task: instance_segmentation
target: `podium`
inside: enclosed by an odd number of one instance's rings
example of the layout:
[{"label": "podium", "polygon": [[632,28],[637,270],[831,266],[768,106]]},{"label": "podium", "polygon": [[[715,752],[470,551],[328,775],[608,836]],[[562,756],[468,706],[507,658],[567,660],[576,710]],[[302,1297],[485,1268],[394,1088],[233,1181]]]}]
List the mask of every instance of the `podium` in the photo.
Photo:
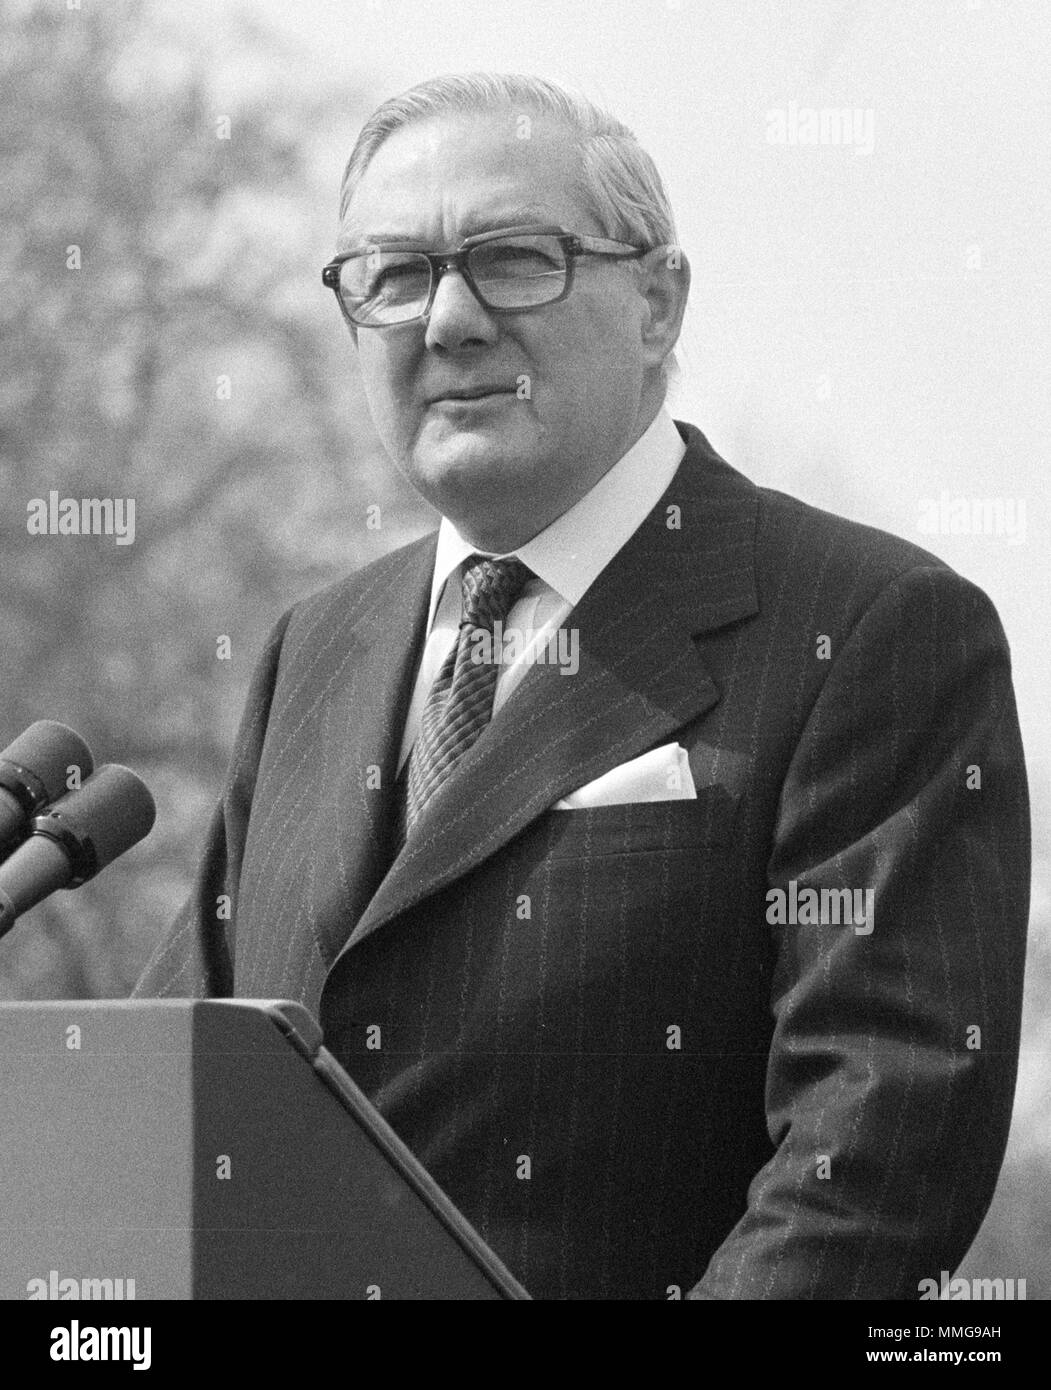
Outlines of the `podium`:
[{"label": "podium", "polygon": [[301,1005],[275,1001],[147,1000],[7,1004],[0,1006],[0,1298],[275,1299],[524,1299],[528,1296],[323,1046],[318,1024]]}]

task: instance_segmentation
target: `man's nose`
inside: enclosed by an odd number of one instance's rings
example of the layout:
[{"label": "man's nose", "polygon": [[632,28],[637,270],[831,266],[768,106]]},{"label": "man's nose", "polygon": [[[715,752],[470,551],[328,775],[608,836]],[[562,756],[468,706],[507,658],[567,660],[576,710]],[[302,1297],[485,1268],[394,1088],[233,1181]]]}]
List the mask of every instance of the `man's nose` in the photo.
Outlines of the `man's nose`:
[{"label": "man's nose", "polygon": [[426,347],[456,352],[472,346],[489,345],[495,341],[499,331],[494,316],[489,313],[474,295],[459,271],[450,269],[441,275],[428,319],[425,341]]}]

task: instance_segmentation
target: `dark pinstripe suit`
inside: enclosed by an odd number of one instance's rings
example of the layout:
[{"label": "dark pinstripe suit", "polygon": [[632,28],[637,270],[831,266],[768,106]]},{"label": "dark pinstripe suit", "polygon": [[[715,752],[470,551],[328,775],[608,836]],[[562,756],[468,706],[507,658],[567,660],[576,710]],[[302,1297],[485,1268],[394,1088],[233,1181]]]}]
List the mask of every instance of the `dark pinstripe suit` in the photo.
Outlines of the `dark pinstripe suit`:
[{"label": "dark pinstripe suit", "polygon": [[[963,1256],[990,1201],[1005,1143],[1016,1067],[1028,885],[1028,798],[1003,632],[986,596],[925,551],[753,485],[718,458],[697,430],[681,425],[689,450],[665,497],[570,615],[581,636],[579,674],[537,665],[424,813],[409,844],[388,872],[387,828],[399,741],[426,614],[435,538],[413,544],[296,607],[280,621],[259,666],[194,896],[137,987],[140,994],[292,997],[319,1012],[328,1045],[534,1297],[666,1297],[670,1285],[713,1298],[907,1298]],[[646,750],[676,740],[688,749],[698,799],[555,812],[556,799]],[[875,889],[875,930],[767,923],[767,888],[788,884]],[[236,930],[215,923],[215,900],[233,894]],[[377,1023],[383,1046],[369,1049],[366,1028]]]}]

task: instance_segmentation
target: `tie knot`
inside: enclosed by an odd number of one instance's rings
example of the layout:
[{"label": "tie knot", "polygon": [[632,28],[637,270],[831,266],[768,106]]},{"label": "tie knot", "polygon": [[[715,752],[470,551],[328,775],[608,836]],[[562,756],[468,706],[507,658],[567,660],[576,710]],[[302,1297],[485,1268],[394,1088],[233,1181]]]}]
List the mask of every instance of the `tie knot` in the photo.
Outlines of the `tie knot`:
[{"label": "tie knot", "polygon": [[496,622],[504,620],[526,584],[533,576],[532,571],[523,563],[514,557],[494,560],[479,557],[469,564],[462,581],[463,623],[492,630]]}]

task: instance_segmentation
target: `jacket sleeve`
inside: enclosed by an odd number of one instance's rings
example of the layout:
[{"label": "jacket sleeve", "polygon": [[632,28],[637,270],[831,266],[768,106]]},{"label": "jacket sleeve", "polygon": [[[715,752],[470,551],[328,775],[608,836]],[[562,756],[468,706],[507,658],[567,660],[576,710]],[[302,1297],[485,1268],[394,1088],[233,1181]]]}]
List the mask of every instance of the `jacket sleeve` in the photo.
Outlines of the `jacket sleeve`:
[{"label": "jacket sleeve", "polygon": [[292,610],[288,611],[273,630],[254,671],[223,791],[208,826],[203,853],[190,896],[155,951],[133,991],[132,997],[225,997],[233,995],[234,928],[241,863],[284,634]]},{"label": "jacket sleeve", "polygon": [[747,1211],[716,1252],[691,1299],[917,1299],[964,1257],[991,1202],[1007,1139],[1017,1067],[1029,888],[1028,798],[1006,639],[989,599],[952,570],[932,565],[913,568],[882,589],[836,654],[792,758],[781,793],[768,869],[769,889],[838,888],[872,890],[872,922],[851,925],[771,924],[778,914],[770,891],[764,929],[774,933],[773,1032],[765,1084],[768,1130],[777,1151],[750,1184]]}]

